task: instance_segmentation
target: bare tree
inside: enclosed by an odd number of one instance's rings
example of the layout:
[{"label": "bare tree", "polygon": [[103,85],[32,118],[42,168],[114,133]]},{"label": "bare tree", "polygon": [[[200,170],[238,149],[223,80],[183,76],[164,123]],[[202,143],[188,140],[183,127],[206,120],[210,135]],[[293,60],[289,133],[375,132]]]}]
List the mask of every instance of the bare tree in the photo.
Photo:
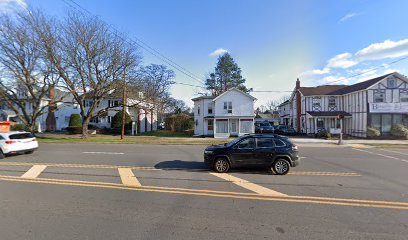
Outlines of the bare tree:
[{"label": "bare tree", "polygon": [[88,127],[91,118],[95,116],[97,107],[103,98],[109,94],[112,90],[121,86],[121,81],[124,77],[125,69],[132,69],[138,64],[139,60],[136,49],[129,44],[125,37],[115,32],[112,32],[106,24],[97,18],[89,17],[76,13],[69,13],[67,18],[63,22],[57,23],[52,19],[48,19],[42,15],[42,19],[33,19],[33,22],[41,37],[47,58],[58,73],[63,81],[62,87],[68,89],[80,107],[80,113],[83,121],[82,134],[83,139],[87,137]]},{"label": "bare tree", "polygon": [[36,127],[37,119],[46,112],[48,105],[48,97],[49,91],[57,85],[59,78],[58,76],[42,57],[42,50],[38,40],[38,36],[30,24],[27,14],[22,12],[12,18],[5,16],[1,16],[0,35],[0,96],[5,102],[9,109],[15,112],[17,116],[22,123],[30,128],[30,131],[34,132]]}]

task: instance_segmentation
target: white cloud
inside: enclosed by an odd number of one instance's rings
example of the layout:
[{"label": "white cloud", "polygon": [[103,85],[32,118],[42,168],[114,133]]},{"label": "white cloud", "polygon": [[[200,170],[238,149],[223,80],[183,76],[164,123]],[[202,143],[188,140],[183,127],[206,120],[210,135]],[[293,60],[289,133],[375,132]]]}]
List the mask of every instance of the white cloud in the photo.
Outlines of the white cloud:
[{"label": "white cloud", "polygon": [[349,53],[341,53],[343,54],[339,54],[329,60],[327,65],[326,68],[348,68],[358,64],[358,62],[353,60],[353,55]]},{"label": "white cloud", "polygon": [[228,50],[221,48],[219,48],[217,49],[208,55],[211,57],[215,57],[223,54],[228,52]]},{"label": "white cloud", "polygon": [[326,76],[328,77],[324,77],[323,80],[326,84],[335,84],[333,85],[348,84],[349,82],[349,80],[344,78],[345,77],[339,76]]},{"label": "white cloud", "polygon": [[0,13],[7,13],[19,10],[26,9],[27,9],[27,4],[25,0],[0,0]]},{"label": "white cloud", "polygon": [[352,18],[360,14],[357,13],[349,13],[347,14],[341,18],[338,22],[341,23],[351,19]]},{"label": "white cloud", "polygon": [[360,60],[376,60],[390,58],[396,58],[406,56],[408,56],[408,39],[403,39],[399,41],[397,41],[385,40],[384,42],[380,43],[376,43],[372,44],[365,48],[359,51],[355,54],[355,57]]}]

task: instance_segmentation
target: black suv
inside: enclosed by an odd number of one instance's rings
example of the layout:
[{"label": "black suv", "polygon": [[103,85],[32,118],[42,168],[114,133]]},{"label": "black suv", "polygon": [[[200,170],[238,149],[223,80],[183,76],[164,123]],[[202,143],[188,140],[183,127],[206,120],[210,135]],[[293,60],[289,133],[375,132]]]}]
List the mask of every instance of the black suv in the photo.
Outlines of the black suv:
[{"label": "black suv", "polygon": [[213,145],[206,148],[204,152],[204,162],[211,168],[218,172],[222,173],[226,172],[231,168],[235,167],[252,166],[267,167],[275,173],[279,175],[284,175],[288,173],[291,167],[299,165],[298,147],[291,142],[285,137],[273,134],[249,134],[238,138],[228,143],[221,145]]},{"label": "black suv", "polygon": [[280,125],[276,127],[275,132],[276,134],[289,135],[296,135],[296,130],[294,128],[284,125]]}]

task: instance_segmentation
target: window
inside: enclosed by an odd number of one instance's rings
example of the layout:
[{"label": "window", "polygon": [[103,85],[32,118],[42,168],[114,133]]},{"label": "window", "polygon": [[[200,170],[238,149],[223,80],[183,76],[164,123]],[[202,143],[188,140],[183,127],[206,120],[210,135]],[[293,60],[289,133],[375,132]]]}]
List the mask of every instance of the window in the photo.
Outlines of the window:
[{"label": "window", "polygon": [[212,114],[213,112],[213,104],[212,103],[208,103],[208,114]]},{"label": "window", "polygon": [[232,113],[232,102],[228,101],[230,102],[224,102],[224,109],[225,109],[227,113]]},{"label": "window", "polygon": [[372,114],[371,117],[371,124],[370,124],[372,128],[381,129],[381,115],[379,114]]},{"label": "window", "polygon": [[330,110],[335,110],[336,108],[336,97],[332,96],[330,96],[328,102],[329,111]]},{"label": "window", "polygon": [[408,102],[408,90],[400,90],[400,102]]},{"label": "window", "polygon": [[383,90],[377,90],[379,91],[375,91],[374,94],[374,102],[377,103],[385,102],[385,91]]},{"label": "window", "polygon": [[9,139],[13,140],[20,139],[25,139],[34,138],[34,136],[30,133],[24,133],[20,134],[14,134],[9,136]]},{"label": "window", "polygon": [[396,80],[393,78],[389,79],[387,81],[387,88],[396,88]]},{"label": "window", "polygon": [[220,119],[222,120],[217,120],[216,123],[216,132],[219,133],[228,133],[228,121],[226,120]]},{"label": "window", "polygon": [[209,131],[213,131],[214,120],[212,119],[208,119],[208,123],[207,130]]},{"label": "window", "polygon": [[321,109],[321,97],[313,97],[312,100],[312,110],[315,111],[320,111]]},{"label": "window", "polygon": [[112,117],[110,116],[107,117],[108,123],[111,123],[112,121]]},{"label": "window", "polygon": [[273,148],[274,146],[274,144],[273,139],[269,138],[258,138],[257,141],[257,148]]},{"label": "window", "polygon": [[283,142],[283,141],[278,139],[274,139],[275,146],[278,147],[283,147],[287,145]]},{"label": "window", "polygon": [[92,117],[90,121],[92,123],[99,123],[99,118],[97,117]]},{"label": "window", "polygon": [[69,123],[70,120],[70,116],[65,116],[65,120],[64,118],[65,123]]},{"label": "window", "polygon": [[200,111],[201,109],[200,110],[201,106],[199,104],[197,107],[197,115],[200,115]]},{"label": "window", "polygon": [[237,148],[242,149],[251,149],[255,148],[255,139],[253,138],[248,138],[243,140],[237,144]]},{"label": "window", "polygon": [[241,119],[240,122],[240,133],[250,133],[254,132],[252,131],[253,127],[253,122],[254,121],[250,120]]}]

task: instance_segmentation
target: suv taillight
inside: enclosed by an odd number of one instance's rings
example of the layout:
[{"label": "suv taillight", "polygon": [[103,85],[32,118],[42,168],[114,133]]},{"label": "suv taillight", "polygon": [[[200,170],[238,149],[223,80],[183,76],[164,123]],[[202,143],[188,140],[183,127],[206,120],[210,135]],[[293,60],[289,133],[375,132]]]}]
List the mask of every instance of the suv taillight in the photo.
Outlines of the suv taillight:
[{"label": "suv taillight", "polygon": [[37,138],[36,140],[35,138],[31,141],[36,142],[37,142]]},{"label": "suv taillight", "polygon": [[292,148],[293,151],[298,151],[298,146],[297,145],[293,145]]},{"label": "suv taillight", "polygon": [[13,144],[17,142],[18,141],[5,141],[6,144]]}]

